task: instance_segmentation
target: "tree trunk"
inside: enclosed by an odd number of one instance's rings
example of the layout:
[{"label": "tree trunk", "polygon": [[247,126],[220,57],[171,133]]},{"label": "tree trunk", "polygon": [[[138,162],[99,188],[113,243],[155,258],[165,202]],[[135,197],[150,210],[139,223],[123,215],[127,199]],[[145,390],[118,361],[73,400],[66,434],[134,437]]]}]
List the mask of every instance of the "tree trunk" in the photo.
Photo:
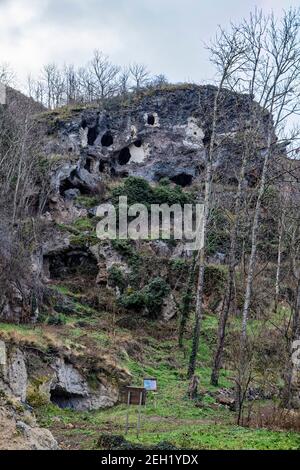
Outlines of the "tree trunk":
[{"label": "tree trunk", "polygon": [[245,170],[248,159],[248,147],[244,153],[239,178],[238,186],[236,194],[234,215],[235,217],[231,232],[231,239],[229,259],[229,268],[227,286],[226,292],[223,301],[222,309],[219,320],[218,333],[217,346],[214,358],[211,379],[211,385],[218,386],[219,375],[223,354],[227,322],[233,297],[235,284],[234,280],[235,276],[236,256],[236,249],[238,228],[240,207],[241,207],[242,189],[242,185],[245,175]]},{"label": "tree trunk", "polygon": [[188,281],[186,291],[183,296],[181,310],[178,338],[178,344],[181,349],[183,346],[183,339],[185,331],[187,321],[189,316],[192,297],[194,285],[195,271],[196,260],[196,256],[194,254],[192,263],[190,267]]},{"label": "tree trunk", "polygon": [[284,213],[283,211],[279,225],[279,232],[278,243],[277,264],[276,274],[275,287],[275,293],[274,308],[274,312],[277,313],[279,300],[280,292],[280,282],[281,268],[282,246],[282,242],[284,226]]},{"label": "tree trunk", "polygon": [[201,325],[203,313],[203,301],[204,281],[205,259],[205,250],[207,230],[211,199],[212,173],[212,163],[215,143],[215,139],[217,119],[217,109],[223,81],[221,79],[221,82],[215,96],[212,123],[212,130],[207,158],[206,169],[205,186],[204,209],[203,224],[202,228],[203,232],[203,246],[200,250],[199,257],[199,270],[196,297],[195,322],[192,345],[188,369],[188,378],[190,379],[195,373],[197,357],[199,346]]}]

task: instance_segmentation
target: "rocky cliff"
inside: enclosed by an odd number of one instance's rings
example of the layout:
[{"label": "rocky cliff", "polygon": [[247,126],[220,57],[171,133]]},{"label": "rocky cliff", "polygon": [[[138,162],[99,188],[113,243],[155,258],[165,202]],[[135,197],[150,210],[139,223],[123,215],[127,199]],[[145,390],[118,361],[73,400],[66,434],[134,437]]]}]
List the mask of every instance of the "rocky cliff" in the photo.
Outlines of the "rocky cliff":
[{"label": "rocky cliff", "polygon": [[[100,105],[74,106],[51,111],[34,110],[36,125],[42,135],[40,164],[43,168],[45,181],[40,181],[41,185],[47,184],[47,199],[40,205],[40,187],[33,188],[31,219],[41,224],[38,240],[34,239],[28,260],[27,279],[12,283],[9,296],[1,299],[0,319],[6,322],[48,323],[42,330],[42,337],[28,342],[24,333],[16,339],[13,335],[1,334],[4,362],[0,376],[0,387],[23,401],[45,400],[66,407],[82,410],[111,406],[118,402],[122,386],[130,381],[130,373],[121,364],[129,351],[139,355],[139,346],[127,339],[104,346],[97,330],[101,317],[101,328],[112,328],[107,318],[113,319],[113,332],[117,327],[133,328],[146,318],[167,322],[176,315],[189,264],[181,242],[169,243],[163,240],[130,242],[99,242],[95,233],[95,209],[99,203],[112,200],[118,191],[134,191],[146,198],[150,195],[158,200],[188,202],[201,200],[207,150],[210,143],[212,112],[216,89],[211,86],[185,86],[154,90],[124,98],[117,97]],[[241,162],[240,136],[249,126],[250,97],[222,91],[221,106],[218,120],[213,175],[215,182],[229,188],[227,201],[232,201]],[[254,190],[266,144],[266,127],[269,116],[256,104],[256,137],[259,150],[248,162],[243,186]],[[217,283],[222,281],[223,274],[214,267],[208,272],[214,287],[213,301],[217,312],[221,301]],[[226,240],[212,250],[215,263],[221,264],[226,257]],[[59,342],[54,341],[51,325],[61,325]],[[80,342],[66,337],[69,323],[69,336],[74,331]],[[36,293],[37,284],[43,293],[42,302]],[[88,324],[85,317],[91,317],[95,323]],[[3,257],[7,252],[2,244]]]},{"label": "rocky cliff", "polygon": [[[118,98],[101,106],[77,108],[54,111],[45,117],[49,137],[46,150],[50,158],[61,156],[65,162],[53,176],[52,189],[61,195],[68,197],[73,194],[70,190],[75,190],[85,194],[90,192],[95,193],[100,190],[99,184],[106,175],[113,177],[140,176],[154,183],[166,177],[183,188],[203,179],[207,145],[210,140],[212,112],[216,90],[213,86],[192,86],[170,87],[162,90],[155,90],[124,101]],[[247,95],[237,95],[224,90],[221,99],[221,105],[217,125],[216,154],[214,160],[215,179],[222,178],[223,183],[235,181],[241,159],[240,148],[240,135],[249,125],[249,108],[251,101]],[[255,104],[257,119],[257,138],[262,152],[266,145],[266,127],[268,115]],[[249,162],[246,174],[246,184],[253,184],[259,168],[259,155]]]}]

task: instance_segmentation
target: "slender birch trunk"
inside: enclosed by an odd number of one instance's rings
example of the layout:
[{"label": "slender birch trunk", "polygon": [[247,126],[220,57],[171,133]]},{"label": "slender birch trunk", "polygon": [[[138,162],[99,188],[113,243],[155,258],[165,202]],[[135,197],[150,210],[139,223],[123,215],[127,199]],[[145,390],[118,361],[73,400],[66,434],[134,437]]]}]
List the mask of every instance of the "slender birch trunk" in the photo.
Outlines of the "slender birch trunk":
[{"label": "slender birch trunk", "polygon": [[217,116],[219,100],[220,95],[223,83],[222,79],[216,93],[214,101],[214,108],[213,112],[211,137],[207,157],[206,168],[205,187],[204,208],[203,223],[202,227],[203,233],[203,246],[200,250],[199,257],[199,270],[196,294],[195,322],[193,335],[192,346],[188,369],[188,378],[191,379],[195,372],[200,339],[200,333],[203,314],[203,301],[204,281],[205,259],[205,248],[209,215],[211,200],[212,172],[212,164],[216,132]]},{"label": "slender birch trunk", "polygon": [[241,206],[242,192],[242,185],[245,175],[245,170],[248,159],[248,148],[246,148],[243,157],[239,178],[235,201],[235,208],[234,213],[235,217],[231,232],[230,243],[229,266],[226,292],[223,300],[222,309],[219,320],[217,345],[213,363],[211,378],[211,385],[218,386],[219,374],[221,366],[225,341],[226,327],[232,301],[234,295],[235,279],[236,255],[236,250],[239,218],[239,214]]}]

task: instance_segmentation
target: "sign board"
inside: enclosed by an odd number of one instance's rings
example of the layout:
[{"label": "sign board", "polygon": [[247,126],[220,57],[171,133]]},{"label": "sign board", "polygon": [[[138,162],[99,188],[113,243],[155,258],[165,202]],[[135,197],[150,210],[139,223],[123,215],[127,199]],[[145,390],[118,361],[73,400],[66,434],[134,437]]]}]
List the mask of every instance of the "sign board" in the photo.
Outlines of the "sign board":
[{"label": "sign board", "polygon": [[157,379],[155,378],[144,378],[144,387],[147,391],[151,391],[156,392],[157,390]]},{"label": "sign board", "polygon": [[146,389],[143,387],[141,387],[127,386],[124,391],[122,395],[122,402],[127,404],[130,405],[145,405],[146,403]]}]

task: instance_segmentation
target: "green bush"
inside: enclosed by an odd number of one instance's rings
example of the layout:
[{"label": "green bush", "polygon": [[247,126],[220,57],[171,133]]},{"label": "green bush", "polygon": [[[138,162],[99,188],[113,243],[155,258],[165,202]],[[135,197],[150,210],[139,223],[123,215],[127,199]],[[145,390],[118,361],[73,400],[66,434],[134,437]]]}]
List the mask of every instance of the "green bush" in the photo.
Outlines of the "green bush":
[{"label": "green bush", "polygon": [[170,204],[168,205],[178,204],[182,205],[188,203],[192,203],[193,201],[191,194],[184,192],[180,186],[173,186],[164,179],[154,188],[144,179],[139,177],[128,177],[123,184],[116,188],[112,192],[112,201],[114,205],[118,205],[120,195],[121,196],[127,196],[129,206],[131,204],[140,203],[148,206],[151,204]]},{"label": "green bush", "polygon": [[210,295],[214,293],[221,294],[224,290],[226,284],[227,278],[227,269],[225,266],[217,265],[207,265],[205,268],[204,275],[205,287],[204,291],[205,295]]},{"label": "green bush", "polygon": [[118,205],[120,195],[121,196],[127,196],[128,204],[131,205],[136,203],[151,204],[152,200],[153,192],[151,187],[147,181],[142,178],[138,177],[128,177],[123,184],[116,188],[112,192],[112,201],[114,205]]},{"label": "green bush", "polygon": [[145,294],[141,291],[137,291],[132,293],[121,296],[119,300],[119,304],[126,309],[138,311],[145,307],[146,303],[146,299]]},{"label": "green bush", "polygon": [[48,317],[47,322],[48,325],[56,325],[54,326],[65,325],[66,323],[66,318],[64,314],[58,313],[60,314],[50,315],[52,316]]},{"label": "green bush", "polygon": [[121,292],[123,291],[127,284],[127,282],[124,273],[121,269],[116,266],[112,266],[108,271],[108,278],[109,282],[116,286],[120,288]]},{"label": "green bush", "polygon": [[161,310],[165,296],[170,292],[170,288],[164,279],[157,277],[150,282],[144,289],[144,292],[146,300],[146,305],[148,309],[149,313],[151,317],[157,317],[161,311]]}]

